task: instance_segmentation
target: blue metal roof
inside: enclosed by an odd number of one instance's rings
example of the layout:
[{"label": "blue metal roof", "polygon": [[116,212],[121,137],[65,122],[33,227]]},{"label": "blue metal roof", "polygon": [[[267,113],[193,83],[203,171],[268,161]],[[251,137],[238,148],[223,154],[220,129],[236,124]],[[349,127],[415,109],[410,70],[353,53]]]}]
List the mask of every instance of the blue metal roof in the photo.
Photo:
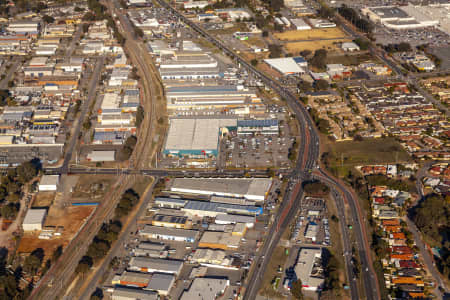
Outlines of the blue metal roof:
[{"label": "blue metal roof", "polygon": [[239,213],[239,212],[251,214],[258,215],[262,213],[262,208],[253,206],[222,203],[215,202],[199,201],[188,201],[184,207],[184,209],[199,210],[204,211],[225,212],[223,213],[230,212]]},{"label": "blue metal roof", "polygon": [[124,91],[124,94],[127,95],[131,96],[138,95],[139,95],[140,91],[139,93],[139,89],[128,89]]},{"label": "blue metal roof", "polygon": [[297,56],[298,57],[293,57],[293,59],[297,64],[300,63],[305,63],[306,61],[303,57]]},{"label": "blue metal roof", "polygon": [[94,136],[94,140],[106,140],[121,139],[125,137],[125,132],[95,132]]},{"label": "blue metal roof", "polygon": [[204,93],[213,92],[225,92],[236,91],[236,87],[234,86],[190,86],[188,87],[176,87],[168,88],[167,91],[169,93],[180,93],[191,92],[189,93],[196,92]]},{"label": "blue metal roof", "polygon": [[238,120],[237,122],[237,126],[240,127],[260,127],[277,126],[278,124],[278,119],[255,119],[252,119],[248,120]]}]

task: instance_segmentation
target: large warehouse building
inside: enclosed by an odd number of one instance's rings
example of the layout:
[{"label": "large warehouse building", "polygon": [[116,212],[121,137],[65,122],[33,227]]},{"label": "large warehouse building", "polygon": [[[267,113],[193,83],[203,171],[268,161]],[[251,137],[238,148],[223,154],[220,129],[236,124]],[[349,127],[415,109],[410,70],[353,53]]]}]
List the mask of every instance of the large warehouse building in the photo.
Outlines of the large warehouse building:
[{"label": "large warehouse building", "polygon": [[182,87],[170,87],[166,89],[167,107],[168,110],[179,110],[202,109],[226,108],[239,107],[246,105],[250,105],[261,104],[261,100],[254,91],[249,90],[239,86],[186,86]]},{"label": "large warehouse building", "polygon": [[163,154],[170,156],[184,156],[204,158],[211,156],[218,156],[219,139],[223,132],[227,132],[229,128],[237,126],[237,119],[192,119],[174,118],[170,120],[170,125]]},{"label": "large warehouse building", "polygon": [[368,16],[371,21],[375,23],[380,23],[385,26],[392,29],[410,29],[427,27],[432,26],[436,26],[439,24],[439,20],[435,19],[434,17],[423,14],[420,7],[410,5],[405,7],[387,6],[371,7],[365,8],[361,10],[364,15]]},{"label": "large warehouse building", "polygon": [[200,51],[175,51],[161,56],[160,73],[163,80],[197,79],[205,79],[218,78],[220,75],[217,61],[209,55]]},{"label": "large warehouse building", "polygon": [[[165,197],[155,197],[155,204],[159,207],[170,207],[174,202],[174,201],[178,203],[176,207],[191,217],[215,217],[222,214],[233,214],[245,216],[257,216],[263,214],[263,208],[252,205],[241,205],[233,204],[191,200]],[[172,233],[175,229],[158,227],[151,229],[168,232],[171,229]],[[157,226],[149,226],[145,228],[155,227]],[[182,230],[176,230],[180,232]],[[190,232],[191,230],[186,230]]]},{"label": "large warehouse building", "polygon": [[172,192],[176,192],[188,194],[207,195],[215,195],[229,197],[243,198],[259,202],[264,201],[272,185],[272,178],[223,178],[219,179],[197,178],[175,178],[172,182],[170,189]]}]

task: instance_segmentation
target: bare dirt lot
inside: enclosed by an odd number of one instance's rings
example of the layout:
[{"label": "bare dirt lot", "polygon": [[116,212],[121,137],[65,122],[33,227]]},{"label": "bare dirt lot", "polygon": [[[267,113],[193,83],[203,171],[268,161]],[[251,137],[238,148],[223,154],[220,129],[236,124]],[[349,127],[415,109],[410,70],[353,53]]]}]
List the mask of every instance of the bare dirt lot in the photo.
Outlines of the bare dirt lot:
[{"label": "bare dirt lot", "polygon": [[346,38],[347,36],[343,31],[336,27],[334,28],[313,29],[309,30],[297,30],[287,31],[280,33],[275,33],[274,36],[282,41],[289,41],[306,40],[327,39],[331,39]]},{"label": "bare dirt lot", "polygon": [[17,252],[19,253],[29,253],[38,248],[43,248],[46,257],[50,257],[55,249],[60,245],[66,246],[80,228],[91,214],[95,207],[93,206],[89,206],[87,207],[68,207],[63,210],[60,210],[53,207],[49,210],[49,213],[45,221],[44,226],[64,227],[64,229],[61,236],[47,240],[38,238],[39,233],[25,233],[21,239]]},{"label": "bare dirt lot", "polygon": [[41,192],[37,193],[33,201],[32,207],[34,208],[41,207],[49,207],[52,203],[55,198],[55,192]]},{"label": "bare dirt lot", "polygon": [[72,196],[74,202],[80,201],[85,202],[92,201],[96,201],[102,197],[107,191],[109,191],[117,176],[107,175],[97,175],[94,180],[92,176],[81,175],[73,191]]},{"label": "bare dirt lot", "polygon": [[314,50],[321,49],[332,50],[334,51],[340,48],[339,45],[340,43],[352,41],[349,39],[334,39],[332,40],[322,40],[310,41],[296,42],[286,43],[285,46],[286,50],[289,52],[296,54],[300,51],[307,50],[316,51]]}]

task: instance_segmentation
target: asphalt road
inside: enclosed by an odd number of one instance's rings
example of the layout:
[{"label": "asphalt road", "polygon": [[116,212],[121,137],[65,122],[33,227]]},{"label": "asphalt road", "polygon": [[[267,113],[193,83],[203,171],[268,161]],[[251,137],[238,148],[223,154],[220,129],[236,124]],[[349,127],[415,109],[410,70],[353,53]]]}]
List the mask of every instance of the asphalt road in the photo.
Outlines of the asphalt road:
[{"label": "asphalt road", "polygon": [[81,33],[83,29],[83,23],[79,23],[81,24],[78,24],[78,27],[75,33],[72,37],[71,43],[70,44],[66,51],[65,57],[68,58],[70,58],[75,50],[76,44],[78,42],[81,35]]},{"label": "asphalt road", "polygon": [[[301,139],[299,143],[299,150],[297,163],[290,182],[294,184],[293,180],[299,179],[306,180],[310,178],[309,174],[316,168],[320,153],[319,144],[319,136],[316,128],[305,107],[299,103],[297,97],[288,90],[275,81],[256,69],[221,42],[212,36],[196,24],[187,19],[180,13],[168,4],[162,0],[158,0],[159,4],[178,16],[178,18],[210,42],[216,46],[255,76],[259,78],[267,86],[271,88],[284,98],[294,113],[299,122]],[[368,247],[364,248],[367,240],[362,235],[357,235],[358,247],[363,247],[360,252],[361,262],[366,267],[361,274],[364,278],[363,281],[366,282],[366,289],[367,299],[378,299],[378,285],[373,283],[377,281],[372,266],[367,264],[370,260],[370,253]],[[274,248],[269,246],[262,251],[262,266],[266,265],[271,256]],[[347,197],[348,201],[352,209],[353,214],[361,212],[355,208],[358,204],[353,197]],[[255,289],[252,285],[257,286],[259,281],[250,277],[250,285],[248,288],[251,294]],[[359,231],[360,233],[364,232],[363,223],[357,222],[360,215],[354,215],[355,221],[355,227],[361,227]],[[340,189],[351,195],[345,186],[340,186]],[[255,299],[250,296],[246,292],[245,299]],[[295,213],[297,209],[290,209],[289,214]],[[267,239],[269,245],[272,238],[271,234]],[[348,278],[352,278],[352,274],[348,274]],[[273,226],[280,226],[274,223]],[[258,274],[257,271],[252,274]]]},{"label": "asphalt road", "polygon": [[88,90],[88,97],[82,104],[80,114],[76,122],[74,131],[70,138],[68,145],[66,147],[64,160],[61,168],[60,169],[61,174],[66,174],[68,170],[68,167],[74,151],[81,129],[82,124],[84,121],[90,107],[93,101],[96,97],[96,88],[100,78],[101,71],[103,67],[104,63],[104,57],[100,57],[96,62],[96,65],[91,78],[90,83]]},{"label": "asphalt road", "polygon": [[[13,61],[11,65],[6,74],[4,79],[0,81],[0,89],[4,89],[8,88],[8,82],[12,80],[13,78],[14,73],[16,72],[20,64],[22,59],[20,56],[17,56],[13,58]],[[6,62],[7,61],[3,62],[6,63]]]}]

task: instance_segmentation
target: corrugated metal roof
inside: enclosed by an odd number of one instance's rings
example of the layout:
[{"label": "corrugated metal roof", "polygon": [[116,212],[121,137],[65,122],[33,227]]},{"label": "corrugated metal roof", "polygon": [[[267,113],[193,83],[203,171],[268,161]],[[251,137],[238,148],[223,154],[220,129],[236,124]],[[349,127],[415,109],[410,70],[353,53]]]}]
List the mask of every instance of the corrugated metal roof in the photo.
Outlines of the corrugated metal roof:
[{"label": "corrugated metal roof", "polygon": [[263,127],[274,126],[278,126],[278,119],[251,119],[249,120],[238,120],[237,122],[237,126],[240,127]]}]

